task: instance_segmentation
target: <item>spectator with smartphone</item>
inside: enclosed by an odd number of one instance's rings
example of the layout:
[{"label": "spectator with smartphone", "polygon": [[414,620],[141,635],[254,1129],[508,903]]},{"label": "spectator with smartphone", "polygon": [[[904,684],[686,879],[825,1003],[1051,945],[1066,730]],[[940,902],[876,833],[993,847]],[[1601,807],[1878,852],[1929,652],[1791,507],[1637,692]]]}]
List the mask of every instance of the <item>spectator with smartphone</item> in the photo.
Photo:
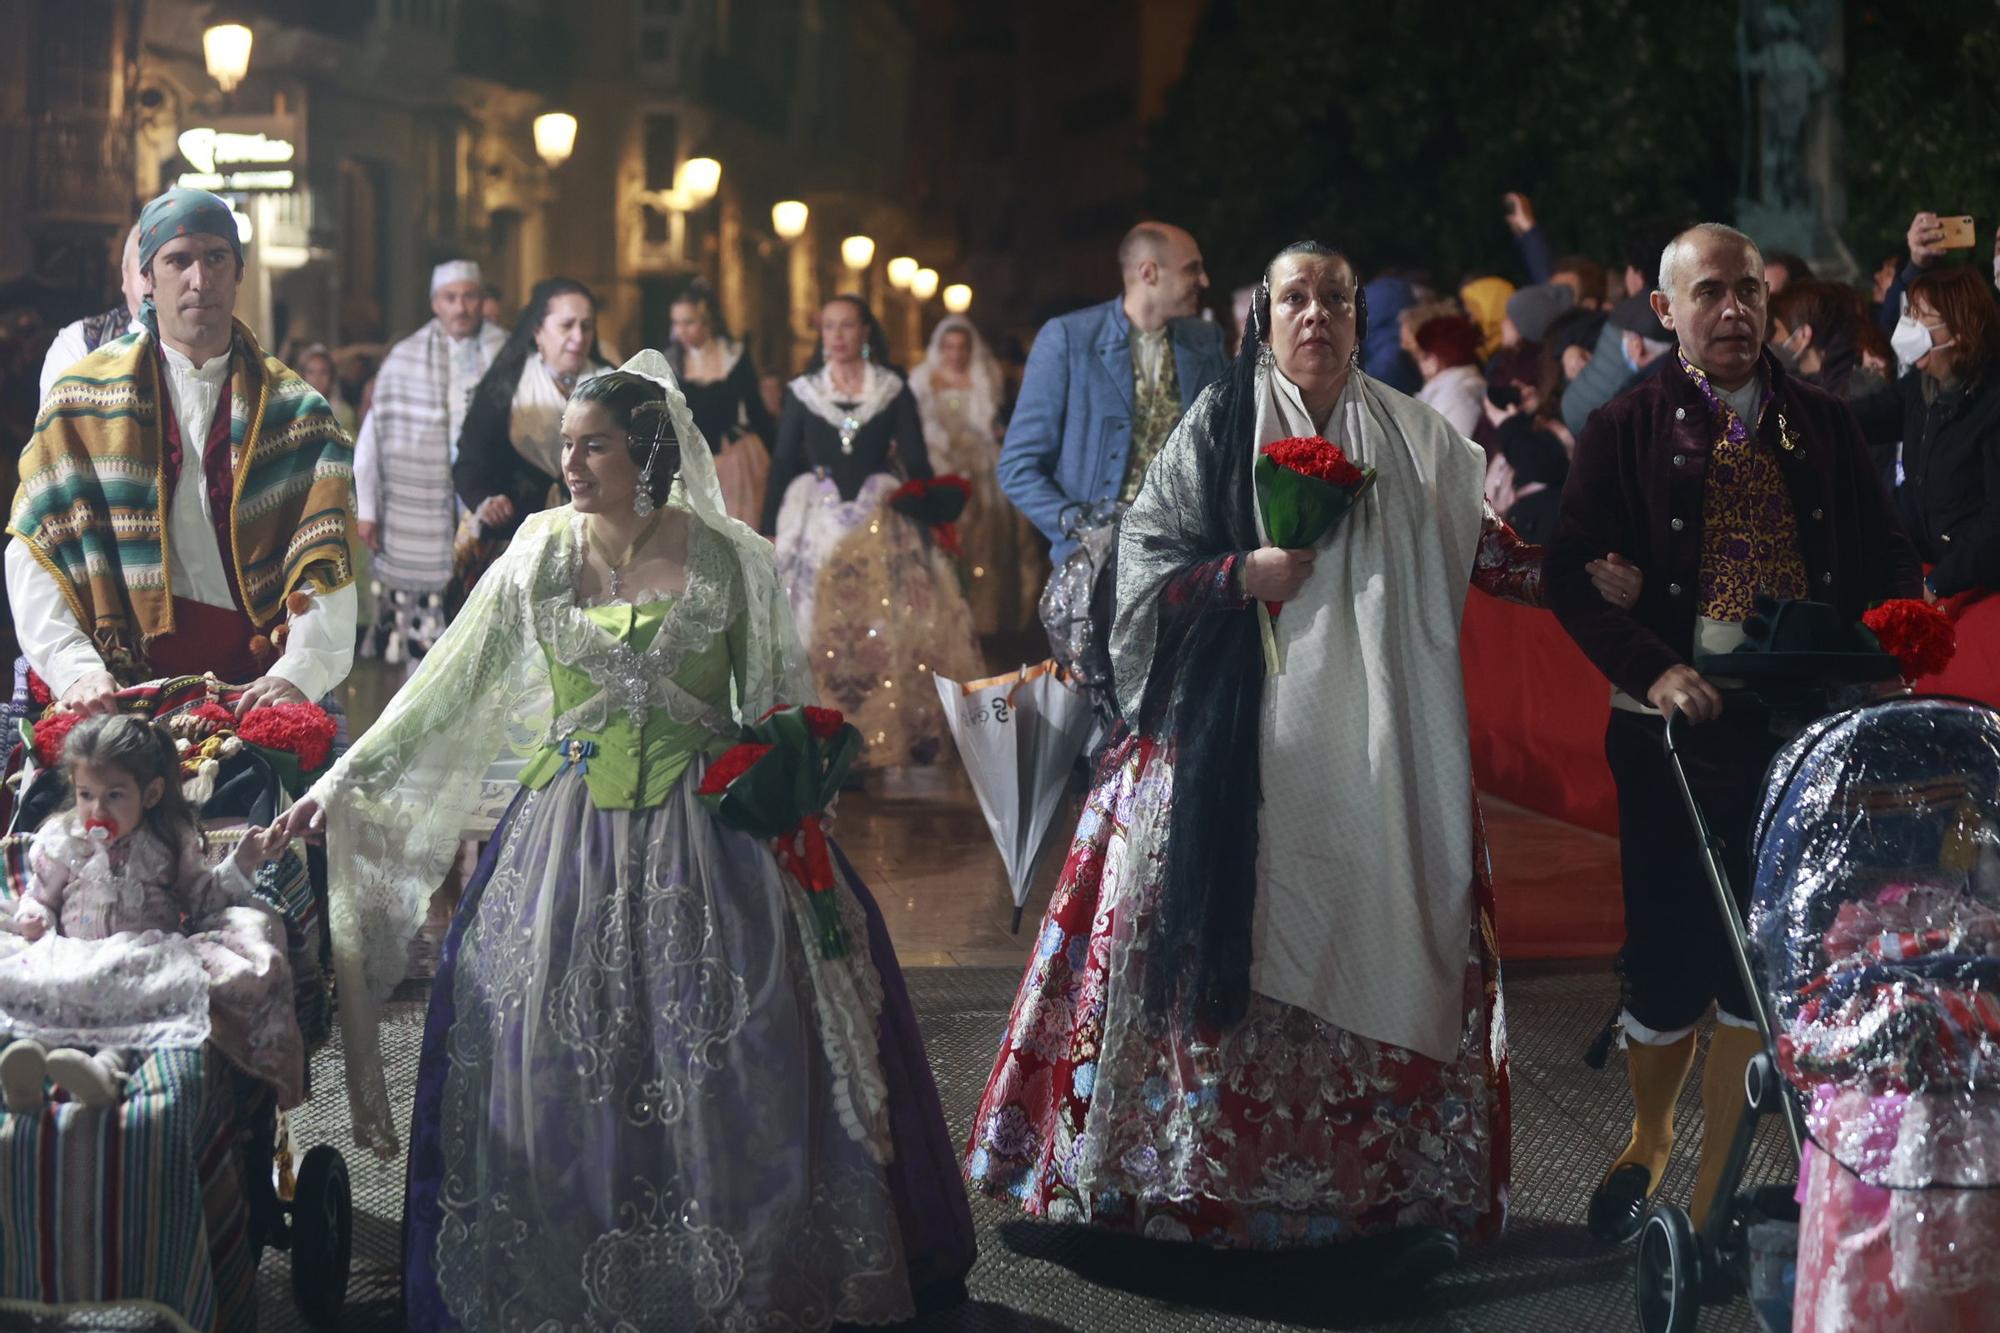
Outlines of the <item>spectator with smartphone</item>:
[{"label": "spectator with smartphone", "polygon": [[1977,588],[2000,588],[2000,309],[1983,273],[1968,267],[1952,267],[1920,273],[1909,285],[1907,307],[1892,337],[1898,359],[1912,366],[1893,386],[1851,404],[1871,445],[1880,451],[1900,440],[1900,454],[1890,466],[1897,508],[1920,556],[1931,568],[1925,580],[1926,595],[1933,601]]},{"label": "spectator with smartphone", "polygon": [[[1973,248],[1975,241],[1971,218],[1961,215],[1948,218],[1924,209],[1915,214],[1906,234],[1908,259],[1878,299],[1876,322],[1885,337],[1891,337],[1904,312],[1904,296],[1911,284],[1924,272],[1938,265],[1952,250]],[[1898,374],[1909,369],[1908,363],[1898,363]]]}]

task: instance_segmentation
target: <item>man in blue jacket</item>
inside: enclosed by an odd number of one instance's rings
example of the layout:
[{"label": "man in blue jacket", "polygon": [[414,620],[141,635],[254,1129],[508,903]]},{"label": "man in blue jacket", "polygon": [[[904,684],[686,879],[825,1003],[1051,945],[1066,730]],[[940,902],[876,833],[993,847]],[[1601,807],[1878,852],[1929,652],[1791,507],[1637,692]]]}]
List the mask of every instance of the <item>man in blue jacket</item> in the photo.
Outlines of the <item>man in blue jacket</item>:
[{"label": "man in blue jacket", "polygon": [[1148,222],[1131,229],[1119,246],[1123,296],[1049,321],[1036,337],[997,468],[1000,484],[1013,502],[1052,543],[1052,557],[1059,565],[1074,547],[1067,525],[1102,502],[1135,498],[1147,466],[1198,392],[1221,376],[1226,359],[1219,330],[1195,317],[1200,294],[1209,285],[1200,250],[1190,233],[1169,224]]}]

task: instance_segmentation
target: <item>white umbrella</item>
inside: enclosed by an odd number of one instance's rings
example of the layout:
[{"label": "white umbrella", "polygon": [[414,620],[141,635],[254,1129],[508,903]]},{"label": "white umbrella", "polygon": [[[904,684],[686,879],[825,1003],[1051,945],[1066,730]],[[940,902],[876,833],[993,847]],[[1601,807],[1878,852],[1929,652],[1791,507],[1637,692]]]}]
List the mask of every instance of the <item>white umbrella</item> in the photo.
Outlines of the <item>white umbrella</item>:
[{"label": "white umbrella", "polygon": [[1013,929],[1017,934],[1038,861],[1075,760],[1090,735],[1093,719],[1088,699],[1051,660],[1004,675],[962,683],[934,676],[952,733],[1007,872],[1014,902]]}]

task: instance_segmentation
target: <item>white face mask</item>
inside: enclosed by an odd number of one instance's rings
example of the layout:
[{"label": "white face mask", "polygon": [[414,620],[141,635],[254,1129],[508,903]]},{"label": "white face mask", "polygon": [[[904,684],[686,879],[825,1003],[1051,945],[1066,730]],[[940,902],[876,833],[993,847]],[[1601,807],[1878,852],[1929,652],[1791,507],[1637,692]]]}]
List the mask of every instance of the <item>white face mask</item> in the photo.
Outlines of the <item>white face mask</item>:
[{"label": "white face mask", "polygon": [[1890,340],[1892,349],[1903,366],[1911,366],[1934,349],[1930,329],[1906,312],[1898,321]]}]

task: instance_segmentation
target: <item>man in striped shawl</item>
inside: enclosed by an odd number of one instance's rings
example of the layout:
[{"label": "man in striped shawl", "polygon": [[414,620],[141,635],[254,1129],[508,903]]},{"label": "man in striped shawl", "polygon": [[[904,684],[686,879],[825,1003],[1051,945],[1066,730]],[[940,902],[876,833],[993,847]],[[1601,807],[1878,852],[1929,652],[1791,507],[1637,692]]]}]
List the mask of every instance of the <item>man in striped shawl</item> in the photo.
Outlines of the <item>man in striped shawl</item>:
[{"label": "man in striped shawl", "polygon": [[458,259],[436,266],[430,283],[434,319],[390,349],[376,377],[372,408],[356,440],[355,471],[359,536],[373,552],[379,611],[367,648],[391,664],[420,659],[445,627],[444,593],[453,571],[453,542],[459,519],[451,474],[459,434],[472,392],[506,339],[504,330],[482,320],[483,290],[478,264]]},{"label": "man in striped shawl", "polygon": [[110,711],[118,686],[152,678],[205,673],[249,687],[238,709],[319,698],[339,684],[351,666],[355,618],[350,546],[351,448],[324,399],[232,318],[243,258],[229,205],[210,193],[176,188],[148,203],[139,220],[138,258],[143,284],[142,329],[105,344],[54,381],[22,460],[4,565],[16,630],[29,663],[65,705],[82,712]]}]

